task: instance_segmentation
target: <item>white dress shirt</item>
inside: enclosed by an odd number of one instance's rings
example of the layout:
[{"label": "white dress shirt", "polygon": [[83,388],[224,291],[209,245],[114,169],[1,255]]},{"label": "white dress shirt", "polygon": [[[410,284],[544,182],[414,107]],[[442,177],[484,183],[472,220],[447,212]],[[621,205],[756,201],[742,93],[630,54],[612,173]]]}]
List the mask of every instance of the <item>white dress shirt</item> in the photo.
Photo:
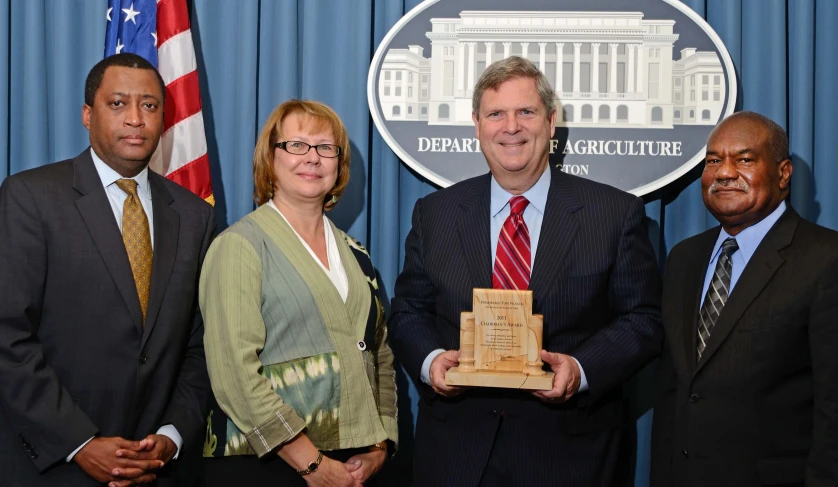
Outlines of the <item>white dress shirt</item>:
[{"label": "white dress shirt", "polygon": [[286,222],[315,261],[325,273],[335,287],[344,303],[345,303],[348,295],[348,280],[332,228],[328,219],[325,214],[323,215],[325,238],[326,238],[327,256],[329,267],[325,266],[306,242],[296,231],[271,199],[266,204],[275,210]]}]

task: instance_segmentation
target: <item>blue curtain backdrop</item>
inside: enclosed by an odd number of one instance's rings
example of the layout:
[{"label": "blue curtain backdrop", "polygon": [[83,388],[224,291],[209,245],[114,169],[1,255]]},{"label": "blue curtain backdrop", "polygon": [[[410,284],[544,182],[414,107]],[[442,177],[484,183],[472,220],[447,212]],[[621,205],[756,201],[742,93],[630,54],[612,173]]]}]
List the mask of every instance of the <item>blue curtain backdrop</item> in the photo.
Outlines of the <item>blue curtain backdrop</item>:
[{"label": "blue curtain backdrop", "polygon": [[[391,26],[419,0],[191,0],[192,27],[197,53],[217,213],[223,229],[253,209],[251,161],[253,146],[260,127],[274,106],[291,97],[318,99],[334,107],[347,125],[352,145],[352,183],[332,217],[343,228],[369,246],[387,292],[391,292],[403,258],[403,242],[410,226],[410,213],[416,199],[436,189],[399,162],[373,126],[368,112],[365,86],[372,53]],[[838,151],[838,111],[832,97],[834,80],[838,78],[838,0],[683,0],[710,23],[730,50],[740,81],[738,109],[756,110],[779,122],[789,131],[795,168],[792,184],[792,205],[807,219],[838,230],[838,168],[833,160]],[[106,0],[0,0],[0,181],[8,175],[78,154],[89,143],[80,119],[85,74],[103,55]],[[702,205],[697,168],[673,184],[646,197],[650,234],[662,264],[667,251],[677,242],[717,224]],[[651,369],[647,368],[627,386],[637,423],[635,485],[648,485]],[[385,485],[409,486],[412,427],[418,396],[401,374],[402,454],[387,467]]]}]

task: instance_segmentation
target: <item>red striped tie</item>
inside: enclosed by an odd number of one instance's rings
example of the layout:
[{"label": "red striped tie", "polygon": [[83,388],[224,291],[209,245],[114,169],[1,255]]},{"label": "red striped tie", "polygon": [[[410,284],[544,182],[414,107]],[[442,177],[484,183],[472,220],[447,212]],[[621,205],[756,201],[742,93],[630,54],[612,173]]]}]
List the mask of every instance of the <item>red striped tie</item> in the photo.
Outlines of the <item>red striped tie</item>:
[{"label": "red striped tie", "polygon": [[531,255],[529,231],[523,218],[523,213],[529,202],[524,196],[514,196],[510,201],[511,212],[505,221],[501,230],[497,247],[497,252],[493,272],[493,289],[513,289],[526,290],[529,286],[531,271]]}]

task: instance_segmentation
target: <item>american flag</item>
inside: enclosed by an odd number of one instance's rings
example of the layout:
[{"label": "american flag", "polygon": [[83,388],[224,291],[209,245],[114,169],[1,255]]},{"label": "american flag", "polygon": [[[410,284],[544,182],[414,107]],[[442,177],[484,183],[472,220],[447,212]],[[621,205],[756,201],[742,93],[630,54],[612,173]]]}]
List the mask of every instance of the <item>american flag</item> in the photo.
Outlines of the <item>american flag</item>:
[{"label": "american flag", "polygon": [[144,57],[157,67],[166,85],[163,136],[150,164],[151,169],[182,185],[210,203],[214,204],[206,139],[202,114],[195,54],[191,33],[186,0],[108,0],[105,57],[122,52],[131,52]]}]

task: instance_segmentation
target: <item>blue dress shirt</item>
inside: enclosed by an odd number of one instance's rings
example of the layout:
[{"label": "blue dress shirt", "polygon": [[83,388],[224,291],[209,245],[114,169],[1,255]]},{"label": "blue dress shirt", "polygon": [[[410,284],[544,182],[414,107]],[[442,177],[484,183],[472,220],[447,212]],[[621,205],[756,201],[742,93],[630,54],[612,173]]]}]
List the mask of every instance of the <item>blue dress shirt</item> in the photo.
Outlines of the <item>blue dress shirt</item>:
[{"label": "blue dress shirt", "polygon": [[[103,185],[118,226],[122,233],[122,218],[124,203],[128,196],[125,192],[116,185],[116,181],[123,178],[112,168],[99,158],[91,147],[90,152],[95,167]],[[137,190],[140,201],[148,220],[151,241],[153,249],[154,243],[154,224],[152,206],[151,192],[148,180],[148,166],[132,179],[138,183]]]},{"label": "blue dress shirt", "polygon": [[[739,248],[731,256],[731,263],[732,269],[730,287],[728,295],[732,294],[738,280],[750,259],[761,242],[786,209],[786,204],[784,200],[774,211],[761,221],[741,231],[735,238]],[[721,250],[722,243],[731,236],[722,228],[713,249],[706,273],[702,290],[702,303],[706,296]]]}]

